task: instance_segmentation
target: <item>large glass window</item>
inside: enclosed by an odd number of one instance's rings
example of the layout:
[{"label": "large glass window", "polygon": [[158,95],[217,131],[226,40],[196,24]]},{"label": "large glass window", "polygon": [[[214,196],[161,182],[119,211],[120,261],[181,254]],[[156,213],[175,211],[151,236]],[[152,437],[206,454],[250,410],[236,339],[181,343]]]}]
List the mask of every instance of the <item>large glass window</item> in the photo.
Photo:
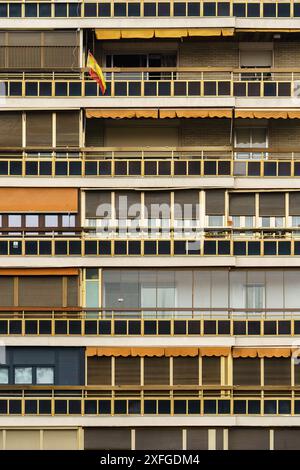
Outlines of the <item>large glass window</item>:
[{"label": "large glass window", "polygon": [[260,309],[264,308],[264,302],[265,286],[261,284],[251,284],[245,286],[246,296],[246,308],[249,309]]},{"label": "large glass window", "polygon": [[39,384],[54,384],[54,368],[52,367],[37,367],[36,370],[36,383]]},{"label": "large glass window", "polygon": [[7,367],[1,367],[0,370],[0,384],[8,384],[9,382],[9,371]]},{"label": "large glass window", "polygon": [[21,223],[22,219],[21,215],[13,214],[12,215],[8,215],[8,226],[11,227],[17,228],[21,227]]},{"label": "large glass window", "polygon": [[267,134],[267,128],[261,127],[241,127],[235,129],[235,148],[239,149],[236,153],[236,158],[241,159],[261,158],[262,155],[266,155],[265,153],[257,152],[251,150],[267,148],[268,143]]},{"label": "large glass window", "polygon": [[14,380],[15,384],[32,384],[33,382],[33,372],[32,367],[15,367],[14,374]]}]

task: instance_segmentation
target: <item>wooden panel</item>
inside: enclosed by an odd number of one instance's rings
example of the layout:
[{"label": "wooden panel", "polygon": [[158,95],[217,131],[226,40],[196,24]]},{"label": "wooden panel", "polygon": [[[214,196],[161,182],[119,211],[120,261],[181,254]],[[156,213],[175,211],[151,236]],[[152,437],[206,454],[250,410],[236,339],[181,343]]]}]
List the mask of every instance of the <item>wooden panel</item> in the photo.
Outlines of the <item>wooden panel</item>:
[{"label": "wooden panel", "polygon": [[78,193],[77,189],[69,188],[0,188],[0,211],[3,212],[54,212],[61,212],[65,213],[70,212],[77,212],[78,206]]}]

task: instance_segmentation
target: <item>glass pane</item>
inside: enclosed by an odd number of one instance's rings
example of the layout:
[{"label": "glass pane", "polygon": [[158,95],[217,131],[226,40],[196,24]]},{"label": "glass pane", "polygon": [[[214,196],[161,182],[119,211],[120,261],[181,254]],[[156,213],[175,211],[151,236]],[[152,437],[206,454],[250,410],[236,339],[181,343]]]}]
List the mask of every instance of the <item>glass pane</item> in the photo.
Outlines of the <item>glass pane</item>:
[{"label": "glass pane", "polygon": [[266,147],[267,139],[267,130],[264,128],[255,128],[253,129],[252,130],[252,147],[260,148],[261,147]]},{"label": "glass pane", "polygon": [[9,380],[8,379],[8,369],[6,368],[0,368],[0,384],[8,384]]},{"label": "glass pane", "polygon": [[15,384],[32,384],[32,367],[16,367],[15,370]]},{"label": "glass pane", "polygon": [[94,281],[87,280],[86,285],[86,307],[89,308],[95,308],[99,307],[99,284],[98,280]]},{"label": "glass pane", "polygon": [[75,227],[75,215],[63,215],[62,218],[62,223],[63,227]]},{"label": "glass pane", "polygon": [[57,227],[58,225],[58,216],[56,215],[45,215],[45,227]]},{"label": "glass pane", "polygon": [[8,226],[11,227],[21,227],[21,215],[12,214],[14,215],[8,215]]},{"label": "glass pane", "polygon": [[52,367],[37,367],[36,372],[36,380],[37,384],[54,384],[54,368]]},{"label": "glass pane", "polygon": [[26,227],[38,227],[39,225],[39,216],[37,215],[26,215],[25,218],[25,223]]},{"label": "glass pane", "polygon": [[264,308],[264,294],[265,286],[263,285],[247,285],[245,286],[246,294],[246,308],[253,309],[260,309]]},{"label": "glass pane", "polygon": [[239,147],[250,147],[250,129],[248,128],[239,128],[241,129],[236,129],[236,146]]}]

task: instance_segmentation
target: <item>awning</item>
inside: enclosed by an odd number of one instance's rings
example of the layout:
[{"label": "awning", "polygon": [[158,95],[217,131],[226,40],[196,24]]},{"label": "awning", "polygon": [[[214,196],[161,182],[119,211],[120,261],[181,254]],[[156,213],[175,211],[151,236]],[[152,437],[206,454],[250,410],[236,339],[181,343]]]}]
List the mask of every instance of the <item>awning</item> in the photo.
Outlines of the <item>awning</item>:
[{"label": "awning", "polygon": [[300,119],[300,111],[272,110],[236,110],[235,113],[235,118],[248,118],[253,119],[251,118],[264,119]]},{"label": "awning", "polygon": [[131,39],[150,39],[155,37],[158,38],[171,38],[194,37],[203,37],[226,36],[233,36],[235,31],[234,28],[162,28],[156,29],[152,28],[140,29],[142,28],[137,29],[96,29],[95,33],[97,40],[108,40]]},{"label": "awning", "polygon": [[257,358],[255,357],[261,358],[268,357],[266,358],[277,357],[284,357],[286,358],[291,356],[291,349],[289,348],[233,348],[232,353],[233,358]]},{"label": "awning", "polygon": [[128,118],[126,119],[139,118],[147,118],[158,119],[158,109],[140,109],[136,110],[126,109],[86,109],[86,118],[102,118],[121,119]]},{"label": "awning", "polygon": [[71,276],[79,274],[79,268],[26,268],[28,269],[20,268],[21,269],[15,268],[10,268],[6,269],[1,267],[0,272],[0,276],[57,276]]},{"label": "awning", "polygon": [[166,348],[154,347],[136,347],[132,348],[118,347],[100,347],[98,348],[86,348],[86,356],[114,356],[116,357],[121,356],[126,357],[130,356],[139,357],[186,357],[207,356],[228,356],[230,352],[230,347],[209,347],[205,348],[191,347],[170,347]]},{"label": "awning", "polygon": [[7,188],[2,187],[0,190],[0,212],[30,212],[62,212],[66,213],[71,212],[77,212],[78,208],[78,189],[70,188]]},{"label": "awning", "polygon": [[171,109],[162,109],[158,112],[161,119],[170,118],[227,118],[232,118],[232,109],[205,109],[201,108],[197,109],[186,109],[178,109],[177,110]]}]

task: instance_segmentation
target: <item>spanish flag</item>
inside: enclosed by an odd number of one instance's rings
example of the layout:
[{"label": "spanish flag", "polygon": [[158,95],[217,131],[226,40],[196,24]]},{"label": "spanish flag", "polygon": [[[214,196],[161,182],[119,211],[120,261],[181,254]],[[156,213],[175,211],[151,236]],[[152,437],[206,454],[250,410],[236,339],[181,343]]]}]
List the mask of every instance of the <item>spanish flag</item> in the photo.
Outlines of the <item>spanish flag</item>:
[{"label": "spanish flag", "polygon": [[88,52],[87,63],[87,67],[89,70],[89,74],[93,80],[94,79],[99,85],[103,96],[105,94],[106,88],[106,83],[101,68],[94,57],[91,53],[92,52]]}]

